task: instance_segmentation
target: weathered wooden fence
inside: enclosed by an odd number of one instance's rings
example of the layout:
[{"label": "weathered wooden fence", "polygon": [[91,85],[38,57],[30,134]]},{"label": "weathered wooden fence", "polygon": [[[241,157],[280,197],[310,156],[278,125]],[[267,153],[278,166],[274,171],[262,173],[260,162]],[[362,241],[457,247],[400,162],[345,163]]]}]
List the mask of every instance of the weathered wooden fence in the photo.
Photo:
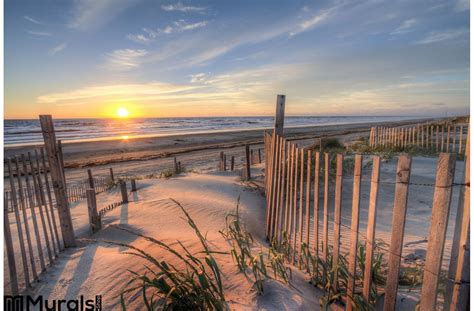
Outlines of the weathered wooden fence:
[{"label": "weathered wooden fence", "polygon": [[397,147],[402,149],[414,146],[423,148],[437,152],[449,152],[453,153],[464,154],[466,150],[466,140],[469,124],[447,124],[443,123],[433,123],[419,124],[414,126],[402,127],[372,127],[370,132],[369,143],[370,147]]},{"label": "weathered wooden fence", "polygon": [[[27,288],[38,279],[38,275],[45,270],[47,266],[52,264],[64,245],[58,212],[56,206],[56,198],[53,191],[49,163],[45,158],[44,151],[41,147],[40,151],[34,149],[34,158],[31,153],[7,159],[6,168],[8,175],[8,185],[10,190],[4,193],[4,236],[8,261],[8,275],[12,293],[17,294],[20,288]],[[17,260],[18,262],[21,266],[17,268]]]},{"label": "weathered wooden fence", "polygon": [[[394,186],[394,196],[390,245],[386,247],[376,242],[376,220],[381,161],[379,156],[372,156],[372,173],[370,179],[370,192],[366,233],[361,233],[359,229],[362,171],[363,155],[353,155],[351,169],[353,173],[352,206],[350,225],[344,223],[341,218],[342,193],[345,155],[314,152],[287,141],[281,135],[265,133],[265,150],[266,228],[266,235],[269,241],[289,252],[288,262],[309,273],[312,279],[318,278],[323,279],[323,288],[336,296],[341,296],[348,310],[374,304],[384,292],[384,310],[394,310],[398,291],[406,217],[412,160],[410,156],[403,154],[399,155],[395,178],[390,184]],[[467,131],[465,138],[467,142],[466,146],[465,179],[462,184],[454,184],[455,153],[440,153],[438,161],[435,184],[426,186],[435,188],[425,264],[420,268],[424,271],[419,305],[421,310],[434,310],[437,303],[438,288],[452,194],[453,190],[461,188],[460,199],[448,275],[444,281],[448,284],[444,299],[446,311],[466,309],[469,292],[469,191],[469,135]],[[374,252],[387,254],[386,284],[382,289],[374,286]],[[383,130],[379,128],[372,131],[371,142],[375,138],[375,143],[387,142],[389,137],[409,137],[414,142],[417,137],[424,142],[428,136],[404,136],[399,133],[410,133],[410,131]],[[334,193],[333,231],[331,236],[329,230],[329,193]],[[345,247],[349,251],[342,256],[341,237],[342,227],[348,234]],[[365,246],[365,257],[360,259],[360,245]],[[318,216],[322,207],[322,219]],[[374,136],[374,131],[380,134]]]}]

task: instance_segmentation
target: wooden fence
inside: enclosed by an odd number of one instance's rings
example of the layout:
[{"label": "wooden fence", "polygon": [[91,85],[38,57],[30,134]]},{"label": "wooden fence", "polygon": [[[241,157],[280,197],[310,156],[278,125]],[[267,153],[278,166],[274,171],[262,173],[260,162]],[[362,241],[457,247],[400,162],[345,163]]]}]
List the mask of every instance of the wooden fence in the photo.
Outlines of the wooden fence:
[{"label": "wooden fence", "polygon": [[[34,151],[34,159],[31,153],[7,159],[6,167],[10,191],[4,193],[4,234],[6,250],[8,260],[9,278],[12,294],[18,294],[19,288],[28,287],[38,279],[38,275],[45,270],[47,266],[52,264],[54,260],[64,247],[56,206],[52,185],[50,170],[45,157],[43,148]],[[16,260],[21,261],[21,267],[16,266]],[[9,213],[10,209],[14,213]]]},{"label": "wooden fence", "polygon": [[448,152],[462,154],[466,153],[466,140],[469,124],[455,124],[449,125],[442,123],[429,123],[406,127],[372,127],[370,132],[369,143],[371,147],[397,147],[402,149],[414,146],[423,148],[438,152]]},{"label": "wooden fence", "polygon": [[[370,179],[369,203],[366,233],[361,233],[359,227],[363,155],[353,155],[353,170],[352,207],[350,225],[343,222],[341,216],[344,164],[344,155],[315,152],[303,149],[279,136],[266,133],[264,138],[265,146],[265,168],[266,210],[266,236],[271,243],[289,252],[288,262],[309,273],[312,280],[322,280],[322,287],[332,296],[341,297],[348,310],[361,309],[375,304],[384,292],[384,310],[394,310],[397,296],[406,218],[412,158],[404,154],[400,154],[394,181],[386,183],[394,186],[394,195],[391,238],[389,248],[376,242],[376,220],[381,161],[379,156],[372,156],[372,173]],[[436,303],[450,206],[453,189],[461,188],[460,199],[448,275],[446,279],[447,288],[444,301],[446,310],[466,309],[469,292],[469,246],[468,242],[469,220],[469,134],[467,133],[465,180],[463,184],[454,184],[454,174],[456,155],[452,153],[443,153],[439,155],[435,184],[426,186],[434,188],[434,195],[426,258],[423,269],[423,280],[419,305],[421,310],[434,310]],[[386,286],[374,285],[375,252],[387,254],[386,267]],[[369,139],[376,144],[388,141],[387,134],[402,133],[394,130],[374,128]],[[333,233],[331,238],[329,230],[329,193],[334,193]],[[341,228],[347,233],[344,246],[348,246],[348,253],[342,256],[341,241]],[[365,246],[365,258],[359,259],[360,246]],[[329,191],[334,186],[334,192]]]},{"label": "wooden fence", "polygon": [[[77,202],[78,201],[87,199],[86,190],[90,187],[88,180],[78,183],[71,184],[67,186],[68,199],[69,203]],[[113,187],[115,183],[114,181],[107,177],[93,177],[93,183],[96,194],[98,194],[106,191]]]}]

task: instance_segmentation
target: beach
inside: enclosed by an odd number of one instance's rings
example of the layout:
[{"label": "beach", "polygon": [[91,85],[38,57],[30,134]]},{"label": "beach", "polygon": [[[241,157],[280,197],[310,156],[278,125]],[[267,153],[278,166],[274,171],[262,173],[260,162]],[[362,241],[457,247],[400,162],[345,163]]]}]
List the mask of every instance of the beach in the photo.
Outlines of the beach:
[{"label": "beach", "polygon": [[[220,151],[236,156],[236,163],[239,168],[244,156],[244,147],[247,143],[253,148],[262,148],[263,138],[263,130],[242,130],[216,133],[173,135],[161,137],[134,138],[86,142],[63,143],[63,151],[66,173],[68,182],[75,182],[88,177],[85,168],[93,168],[94,175],[108,176],[110,166],[118,176],[123,175],[148,175],[154,173],[158,173],[164,169],[173,167],[173,157],[177,158],[187,170],[206,171],[217,169]],[[314,143],[320,138],[336,137],[343,142],[350,142],[362,136],[368,136],[371,126],[400,126],[424,122],[430,119],[417,119],[408,121],[362,123],[354,124],[285,128],[285,134],[288,140],[309,144]],[[5,158],[31,151],[34,145],[30,146],[5,147],[4,152]]]}]

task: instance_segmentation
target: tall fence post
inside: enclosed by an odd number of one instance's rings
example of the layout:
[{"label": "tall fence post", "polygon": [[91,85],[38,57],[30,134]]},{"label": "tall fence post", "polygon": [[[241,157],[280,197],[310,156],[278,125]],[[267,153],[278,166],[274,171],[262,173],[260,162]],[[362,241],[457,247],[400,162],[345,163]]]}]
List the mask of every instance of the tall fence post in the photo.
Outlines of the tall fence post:
[{"label": "tall fence post", "polygon": [[56,142],[56,138],[53,121],[51,115],[40,115],[40,121],[45,145],[46,153],[48,158],[52,181],[60,223],[64,244],[65,247],[72,247],[76,246],[73,226],[67,196],[66,186],[63,179],[60,161],[58,156],[58,152]]},{"label": "tall fence post", "polygon": [[135,179],[131,179],[131,190],[132,192],[136,192],[137,190],[136,184],[136,180]]},{"label": "tall fence post", "polygon": [[88,207],[89,222],[91,227],[92,232],[94,233],[100,230],[101,228],[101,220],[99,215],[98,214],[97,210],[96,193],[94,188],[90,188],[86,190],[86,194]]},{"label": "tall fence post", "polygon": [[439,155],[436,177],[435,190],[434,194],[432,212],[430,231],[428,239],[427,253],[425,263],[423,280],[421,293],[420,310],[434,310],[437,298],[438,281],[445,241],[447,227],[452,195],[452,188],[454,177],[456,159],[455,154],[443,153]]},{"label": "tall fence post", "polygon": [[122,198],[122,202],[124,203],[128,203],[128,195],[127,191],[126,182],[122,180],[120,183],[121,192]]},{"label": "tall fence post", "polygon": [[386,283],[385,293],[384,310],[390,311],[395,310],[396,300],[397,294],[401,255],[402,251],[406,216],[408,196],[408,185],[410,180],[411,166],[411,158],[407,155],[400,155],[397,168],[396,181],[395,195],[392,222],[392,230],[390,248],[390,253],[388,263],[388,271]]}]

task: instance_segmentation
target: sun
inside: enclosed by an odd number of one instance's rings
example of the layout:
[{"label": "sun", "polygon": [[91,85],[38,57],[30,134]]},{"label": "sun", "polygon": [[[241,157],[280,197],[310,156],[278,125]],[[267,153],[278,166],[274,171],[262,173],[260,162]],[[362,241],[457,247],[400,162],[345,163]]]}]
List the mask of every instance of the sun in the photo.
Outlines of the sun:
[{"label": "sun", "polygon": [[117,116],[121,118],[125,118],[129,116],[129,111],[125,108],[124,107],[120,107],[117,111]]}]

